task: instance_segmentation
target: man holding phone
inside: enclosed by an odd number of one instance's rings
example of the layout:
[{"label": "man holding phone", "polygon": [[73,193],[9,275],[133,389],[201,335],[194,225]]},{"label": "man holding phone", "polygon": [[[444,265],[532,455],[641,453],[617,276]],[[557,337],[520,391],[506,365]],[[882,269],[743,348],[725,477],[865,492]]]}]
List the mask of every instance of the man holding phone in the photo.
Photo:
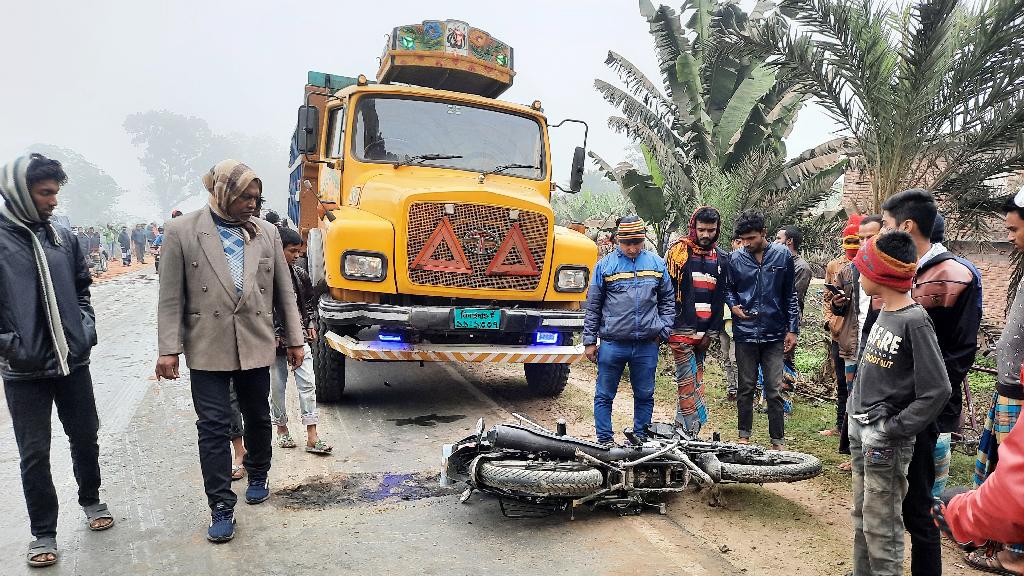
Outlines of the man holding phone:
[{"label": "man holding phone", "polygon": [[796,345],[800,312],[795,286],[795,269],[791,253],[784,246],[770,242],[766,239],[764,216],[757,212],[747,211],[740,214],[735,221],[735,234],[743,241],[745,248],[731,253],[729,260],[730,271],[726,299],[733,315],[733,336],[735,341],[738,378],[737,410],[739,443],[748,443],[752,432],[754,390],[760,364],[764,375],[764,390],[768,405],[769,433],[773,449],[784,448],[784,427],[783,400],[780,393],[783,376],[783,353]]}]

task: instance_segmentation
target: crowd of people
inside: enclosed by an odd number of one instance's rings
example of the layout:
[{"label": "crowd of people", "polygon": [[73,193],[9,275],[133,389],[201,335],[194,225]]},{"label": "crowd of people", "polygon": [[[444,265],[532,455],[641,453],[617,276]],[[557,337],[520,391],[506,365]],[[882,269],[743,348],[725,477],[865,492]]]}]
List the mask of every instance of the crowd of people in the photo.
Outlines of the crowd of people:
[{"label": "crowd of people", "polygon": [[[276,224],[255,217],[262,202],[262,184],[250,167],[229,159],[214,166],[202,179],[210,195],[209,206],[187,214],[174,213],[165,230],[138,224],[131,233],[123,225],[117,239],[128,262],[131,247],[141,261],[148,246],[161,247],[157,377],[177,380],[182,352],[190,369],[192,395],[197,415],[200,461],[211,517],[206,538],[215,543],[233,538],[236,496],[229,484],[247,474],[246,503],[258,504],[270,497],[269,472],[276,425],[278,447],[294,448],[286,406],[286,383],[292,374],[298,391],[300,418],[306,429],[306,452],[329,455],[333,448],[319,436],[315,384],[308,341],[316,337],[312,287],[308,275],[294,263],[304,250],[302,238],[278,218]],[[54,405],[69,442],[78,495],[90,531],[110,529],[116,520],[108,505],[100,501],[99,424],[89,364],[90,354],[98,339],[90,291],[92,280],[88,258],[97,243],[102,250],[116,226],[75,232],[51,221],[60,189],[69,179],[60,162],[32,153],[5,165],[0,172],[0,250],[33,256],[0,259],[0,372],[21,462],[21,478],[33,536],[25,558],[30,567],[50,566],[58,561],[57,534],[58,501],[50,471],[51,413]],[[231,451],[233,441],[245,475],[234,474]]]},{"label": "crowd of people", "polygon": [[[1024,565],[1024,491],[1011,471],[1024,464],[1020,438],[1012,433],[1024,400],[1024,284],[1019,288],[999,344],[999,381],[978,453],[975,477],[976,491],[955,495],[945,489],[950,460],[950,435],[960,429],[962,390],[975,357],[982,312],[981,275],[972,263],[943,247],[945,224],[931,192],[912,188],[887,199],[879,215],[851,215],[837,243],[843,254],[826,265],[823,299],[837,394],[835,425],[819,433],[838,438],[837,450],[852,457],[840,467],[852,473],[855,576],[903,574],[905,530],[911,537],[911,573],[917,576],[942,574],[940,524],[956,539],[990,541],[990,545],[967,556],[967,563],[982,569],[1020,575]],[[797,227],[784,226],[770,243],[763,215],[750,210],[737,216],[730,251],[719,247],[722,215],[713,207],[701,207],[690,218],[687,234],[671,245],[664,259],[645,249],[646,224],[635,215],[619,219],[614,244],[596,265],[585,306],[584,353],[598,368],[594,402],[595,425],[598,442],[613,444],[612,403],[627,365],[635,403],[631,437],[642,440],[652,415],[660,343],[671,349],[677,392],[675,424],[695,436],[711,415],[704,396],[704,366],[710,343],[719,340],[728,400],[735,402],[738,443],[747,444],[752,436],[756,389],[767,403],[768,434],[773,450],[784,450],[793,356],[812,270],[798,253],[802,236]],[[1005,203],[1007,238],[1024,252],[1024,191]],[[937,521],[932,505],[945,499],[950,505],[941,505]]]},{"label": "crowd of people", "polygon": [[[990,571],[1019,575],[1024,567],[1024,491],[1024,437],[1016,424],[1024,401],[1024,283],[1018,289],[998,346],[998,382],[976,463],[975,490],[952,495],[943,489],[949,463],[949,438],[961,416],[961,391],[975,354],[982,299],[981,278],[973,264],[942,246],[944,223],[931,193],[913,188],[890,197],[877,216],[852,216],[837,243],[844,253],[827,266],[824,299],[838,394],[836,425],[825,430],[851,458],[854,530],[854,575],[903,574],[905,529],[910,533],[912,574],[941,574],[940,530],[961,543],[988,543],[966,561]],[[258,219],[263,183],[245,163],[225,159],[204,175],[209,206],[173,218],[150,240],[144,226],[120,230],[118,244],[142,251],[155,242],[161,250],[156,377],[177,380],[181,354],[189,366],[203,482],[212,517],[206,535],[212,543],[232,540],[235,526],[232,480],[247,476],[246,503],[267,501],[273,445],[295,448],[285,407],[286,382],[293,373],[308,453],[329,454],[332,449],[320,436],[309,341],[316,337],[312,286],[303,269],[293,264],[303,251],[302,238],[272,214]],[[596,264],[585,306],[584,355],[598,366],[593,409],[598,442],[613,443],[612,404],[627,365],[634,403],[632,438],[642,440],[652,417],[659,346],[666,343],[674,361],[677,426],[696,436],[712,416],[704,395],[704,365],[711,342],[720,341],[730,399],[736,402],[738,443],[751,442],[756,389],[766,401],[768,436],[775,451],[786,447],[787,374],[797,342],[810,269],[799,255],[801,235],[796,227],[783,227],[770,242],[763,215],[748,210],[736,218],[730,251],[719,247],[722,215],[712,206],[694,212],[687,231],[662,258],[645,248],[647,224],[634,215],[618,220],[614,247]],[[101,532],[114,526],[114,514],[100,499],[98,420],[88,360],[97,340],[88,259],[96,229],[78,235],[50,221],[67,176],[59,162],[32,153],[0,168],[0,250],[32,257],[0,259],[0,374],[20,455],[22,483],[33,537],[25,560],[34,567],[57,562],[57,496],[50,473],[50,415],[54,404],[68,439],[87,529]],[[1004,204],[1008,240],[1024,252],[1024,191]]]}]

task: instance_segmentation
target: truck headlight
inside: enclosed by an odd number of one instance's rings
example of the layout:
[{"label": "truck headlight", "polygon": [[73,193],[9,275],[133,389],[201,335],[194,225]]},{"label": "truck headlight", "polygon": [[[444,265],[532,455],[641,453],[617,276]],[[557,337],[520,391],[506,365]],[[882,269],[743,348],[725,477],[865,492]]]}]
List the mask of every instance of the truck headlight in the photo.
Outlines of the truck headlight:
[{"label": "truck headlight", "polygon": [[558,268],[556,275],[555,289],[559,292],[584,292],[587,286],[589,271],[585,266],[566,265]]},{"label": "truck headlight", "polygon": [[342,254],[342,274],[345,279],[352,280],[380,282],[386,278],[387,272],[386,257],[382,254],[374,252],[358,251],[351,250]]}]

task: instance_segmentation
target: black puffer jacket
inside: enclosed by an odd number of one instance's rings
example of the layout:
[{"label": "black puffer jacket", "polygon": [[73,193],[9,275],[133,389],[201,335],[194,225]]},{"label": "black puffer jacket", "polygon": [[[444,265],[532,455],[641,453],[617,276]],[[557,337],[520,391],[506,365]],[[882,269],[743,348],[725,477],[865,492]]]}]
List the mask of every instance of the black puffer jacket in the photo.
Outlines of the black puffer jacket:
[{"label": "black puffer jacket", "polygon": [[[44,309],[45,303],[34,258],[31,239],[25,230],[0,215],[0,376],[5,380],[35,379],[59,376],[58,359],[52,342]],[[97,342],[94,312],[90,302],[90,287],[92,280],[84,251],[78,238],[61,226],[54,227],[62,242],[60,246],[53,245],[43,226],[34,228],[46,255],[69,350],[68,365],[72,370],[88,364],[91,349]]]}]

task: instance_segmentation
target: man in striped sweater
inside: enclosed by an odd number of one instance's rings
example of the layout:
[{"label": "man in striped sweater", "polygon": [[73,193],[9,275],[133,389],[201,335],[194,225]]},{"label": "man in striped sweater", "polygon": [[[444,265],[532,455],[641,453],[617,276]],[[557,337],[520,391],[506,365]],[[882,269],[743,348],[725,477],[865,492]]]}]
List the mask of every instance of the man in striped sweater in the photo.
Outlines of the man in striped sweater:
[{"label": "man in striped sweater", "polygon": [[726,277],[728,273],[728,254],[717,248],[721,219],[720,213],[713,207],[700,207],[690,218],[688,236],[675,243],[666,254],[667,269],[675,287],[676,303],[673,330],[669,343],[674,357],[678,395],[676,422],[692,435],[696,435],[707,418],[703,387],[703,371],[705,355],[710,343],[723,329],[724,319]]}]

